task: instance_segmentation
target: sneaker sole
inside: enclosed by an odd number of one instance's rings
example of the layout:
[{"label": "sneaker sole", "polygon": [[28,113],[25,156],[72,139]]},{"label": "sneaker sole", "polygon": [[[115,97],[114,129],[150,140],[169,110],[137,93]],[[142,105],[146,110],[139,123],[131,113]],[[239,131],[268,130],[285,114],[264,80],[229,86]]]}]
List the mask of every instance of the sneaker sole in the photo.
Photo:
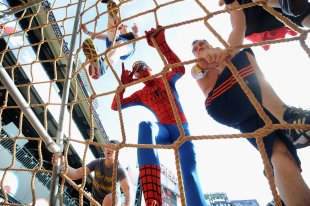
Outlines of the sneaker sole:
[{"label": "sneaker sole", "polygon": [[83,52],[86,57],[88,60],[95,59],[97,56],[98,55],[95,47],[91,38],[86,38],[88,39],[85,39],[82,45]]},{"label": "sneaker sole", "polygon": [[88,60],[92,60],[90,63],[88,70],[89,75],[94,79],[98,79],[99,77],[98,72],[99,74],[98,67],[99,69],[99,64],[97,59],[97,55],[98,55],[95,47],[91,38],[87,38],[89,39],[85,39],[82,45],[83,52],[87,59]]},{"label": "sneaker sole", "polygon": [[118,19],[119,8],[118,8],[116,3],[115,2],[111,0],[111,1],[108,2],[107,7],[108,13],[111,18],[113,18],[114,21],[117,21]]}]

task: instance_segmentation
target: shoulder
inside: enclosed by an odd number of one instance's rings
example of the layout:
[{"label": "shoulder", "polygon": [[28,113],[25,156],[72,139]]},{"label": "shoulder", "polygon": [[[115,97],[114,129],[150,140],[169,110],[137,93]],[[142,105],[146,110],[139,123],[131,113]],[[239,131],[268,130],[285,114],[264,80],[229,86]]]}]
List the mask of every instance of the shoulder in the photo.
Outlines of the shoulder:
[{"label": "shoulder", "polygon": [[119,162],[118,161],[117,168],[117,172],[120,174],[122,174],[122,176],[127,176],[125,175],[126,173],[126,167],[122,164]]},{"label": "shoulder", "polygon": [[125,170],[125,168],[123,164],[119,162],[118,161],[118,165],[117,163],[118,170]]},{"label": "shoulder", "polygon": [[96,159],[92,161],[86,165],[88,169],[92,171],[96,169],[94,168],[96,168],[100,165],[100,161],[102,161],[102,158],[97,158],[99,159]]},{"label": "shoulder", "polygon": [[103,158],[98,158],[94,160],[89,163],[90,164],[94,164],[94,165],[98,164],[103,161]]}]

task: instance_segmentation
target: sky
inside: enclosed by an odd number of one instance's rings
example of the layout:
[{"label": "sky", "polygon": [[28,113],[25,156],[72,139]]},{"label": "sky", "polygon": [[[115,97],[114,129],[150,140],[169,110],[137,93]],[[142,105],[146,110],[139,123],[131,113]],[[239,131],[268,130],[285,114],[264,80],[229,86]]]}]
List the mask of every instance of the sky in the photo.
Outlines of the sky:
[{"label": "sky", "polygon": [[[195,142],[198,159],[198,171],[204,193],[221,192],[226,192],[230,200],[249,199],[256,199],[261,205],[265,205],[273,198],[266,179],[263,174],[263,165],[259,153],[244,139],[238,139],[224,140],[200,140]],[[306,109],[310,109],[310,103],[309,92],[310,86],[308,82],[310,64],[309,58],[297,41],[272,45],[268,52],[259,47],[253,48],[258,63],[265,76],[282,100],[289,105]],[[189,71],[193,65],[185,65],[187,72],[178,82],[176,86],[180,96],[180,100],[189,123],[192,135],[238,134],[239,131],[220,125],[210,118],[204,108],[204,96],[192,78]],[[191,42],[196,39],[206,39],[214,46],[223,47],[219,42],[206,28],[203,21],[183,25],[166,30],[166,38],[168,43],[183,62],[194,59],[191,50]],[[205,16],[206,14],[198,5],[195,0],[185,0],[159,9],[157,14],[159,25],[166,26]],[[107,133],[110,138],[121,140],[120,120],[117,112],[111,110],[113,95],[98,97],[99,106],[97,112]],[[125,127],[127,143],[137,143],[138,124],[144,120],[157,121],[152,113],[142,107],[132,107],[122,111]],[[160,72],[164,64],[154,48],[149,47],[144,39],[136,43],[136,51],[132,58],[125,62],[126,68],[130,69],[133,62],[137,60],[144,60],[153,70],[154,74]],[[154,0],[133,0],[121,6],[121,15],[123,19],[154,8]],[[96,94],[102,94],[115,90],[118,84],[110,70],[104,76],[91,82],[95,89]],[[226,40],[231,29],[227,13],[213,17],[209,22],[221,36]],[[143,36],[145,31],[156,26],[154,14],[149,14],[124,22],[130,27],[136,22]],[[297,150],[302,162],[302,175],[310,186],[310,164],[305,164],[310,154],[309,148]],[[121,163],[136,167],[136,149],[125,148],[120,151]],[[161,162],[175,172],[174,154],[172,150],[159,150]],[[53,11],[57,19],[61,20],[66,14],[71,18],[74,14],[74,7],[65,12],[63,8]],[[220,9],[217,5],[217,1],[201,0],[208,10],[212,12]],[[82,14],[81,19],[82,23],[92,20],[96,13],[94,8]],[[100,31],[106,28],[107,16],[104,15],[97,19],[96,29]],[[73,20],[69,19],[63,23],[64,33],[69,34],[72,30]],[[100,40],[94,40],[99,53],[105,52],[105,43]],[[125,96],[130,94],[144,85],[140,84],[126,89]],[[80,48],[80,43],[89,36],[83,34],[78,36],[76,48]],[[103,13],[106,9],[104,4],[98,3],[98,13]],[[50,2],[56,7],[66,4],[58,0]],[[88,0],[83,9],[91,7],[96,1]],[[94,31],[95,24],[91,23],[87,25],[89,31]],[[120,76],[120,63],[113,65]],[[85,58],[80,51],[79,57],[83,62]],[[159,4],[173,1],[165,0],[159,0]],[[65,39],[70,44],[70,35]],[[309,44],[309,37],[306,42]]]},{"label": "sky", "polygon": [[[266,179],[263,174],[263,165],[259,154],[245,139],[233,139],[231,140],[205,140],[195,141],[198,158],[198,170],[203,191],[207,193],[214,192],[226,192],[230,200],[247,199],[256,199],[261,205],[265,205],[273,198]],[[259,64],[267,79],[283,101],[289,105],[306,109],[310,108],[309,90],[310,86],[308,82],[310,63],[307,55],[296,41],[294,42],[272,45],[268,52],[259,47],[253,48]],[[204,97],[189,72],[192,65],[186,65],[186,74],[178,81],[177,86],[181,102],[189,123],[192,135],[205,135],[239,133],[238,131],[221,125],[209,117],[204,107]],[[188,24],[166,30],[166,38],[168,43],[183,62],[194,58],[191,52],[191,42],[196,39],[206,38],[213,46],[223,47],[217,40],[206,28],[202,21],[196,23]],[[160,25],[165,26],[204,16],[206,15],[194,0],[187,0],[158,9],[158,20]],[[139,122],[145,120],[156,121],[152,113],[142,107],[132,107],[122,111],[124,120],[127,143],[136,143]],[[118,113],[110,110],[113,95],[98,97],[99,105],[98,112],[107,133],[112,138],[117,138],[121,141],[121,134]],[[137,42],[137,50],[133,57],[125,62],[126,68],[130,69],[133,62],[137,60],[143,60],[153,69],[153,73],[160,72],[164,65],[155,49],[148,47],[145,39]],[[121,10],[122,18],[130,17],[144,11],[154,8],[154,1],[134,0],[130,3],[124,4]],[[111,71],[98,80],[92,81],[98,95],[115,89],[117,84]],[[222,37],[226,40],[231,29],[229,19],[227,14],[215,16],[210,23]],[[156,26],[154,15],[148,14],[126,22],[130,27],[134,22],[138,25],[142,35],[144,35],[144,31]],[[305,148],[298,151],[302,162],[303,176],[308,184],[310,184],[310,165],[305,163],[310,154],[309,149]],[[120,153],[120,159],[126,164],[135,165],[136,149],[122,149]],[[161,161],[173,171],[175,171],[174,159],[169,157],[174,157],[172,150],[159,150]],[[217,6],[217,1],[201,1],[210,12],[221,9]],[[142,87],[142,84],[126,89],[125,96]],[[94,40],[100,54],[105,48],[100,40]],[[106,16],[102,16],[98,21],[98,27],[105,26]],[[120,64],[116,64],[114,67],[120,76]],[[84,13],[82,20],[88,19],[88,13]],[[99,8],[105,11],[105,5],[99,5]],[[172,1],[157,1],[159,4]],[[93,24],[87,26],[90,32]],[[86,5],[91,5],[93,1],[89,1]]]}]

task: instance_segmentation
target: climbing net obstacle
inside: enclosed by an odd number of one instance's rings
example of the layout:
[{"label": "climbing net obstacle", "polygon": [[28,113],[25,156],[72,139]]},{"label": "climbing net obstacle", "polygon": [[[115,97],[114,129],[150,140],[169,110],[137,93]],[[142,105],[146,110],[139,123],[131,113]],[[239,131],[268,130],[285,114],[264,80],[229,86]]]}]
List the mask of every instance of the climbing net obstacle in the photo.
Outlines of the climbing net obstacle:
[{"label": "climbing net obstacle", "polygon": [[[208,1],[194,0],[115,0],[116,6],[109,9],[99,0],[72,0],[68,1],[58,0],[0,0],[0,99],[0,184],[0,204],[13,205],[38,204],[44,198],[51,203],[57,203],[61,205],[81,205],[86,204],[101,205],[91,197],[91,177],[86,175],[86,165],[91,158],[100,157],[106,147],[115,149],[117,161],[121,152],[130,148],[154,148],[160,150],[171,150],[174,154],[177,186],[180,193],[181,205],[186,205],[178,149],[185,141],[255,137],[272,194],[279,206],[280,201],[262,139],[271,132],[278,129],[310,129],[310,125],[273,124],[261,106],[231,63],[227,61],[227,65],[265,123],[264,127],[252,133],[191,136],[185,136],[179,116],[176,111],[176,106],[173,102],[170,89],[166,87],[181,136],[172,145],[142,145],[130,140],[129,129],[126,125],[130,118],[120,108],[120,95],[123,90],[139,86],[145,81],[159,76],[166,80],[165,74],[168,70],[179,65],[190,67],[198,61],[193,56],[182,59],[178,65],[169,65],[159,50],[152,50],[159,63],[153,63],[162,68],[156,74],[148,78],[127,84],[121,84],[121,64],[113,64],[110,54],[121,47],[135,43],[137,50],[132,59],[125,63],[129,68],[134,59],[153,60],[145,51],[138,51],[146,42],[146,37],[143,31],[160,26],[168,32],[175,31],[195,25],[192,35],[194,41],[196,32],[201,34],[206,31],[222,47],[230,51],[236,49],[292,42],[297,42],[309,58],[310,53],[307,41],[309,30],[301,28],[262,1],[247,4],[229,10],[218,7],[212,11]],[[288,27],[297,33],[295,37],[231,46],[212,23],[214,18],[227,15],[230,10],[248,8],[259,5]],[[108,48],[96,38],[123,24],[133,25],[136,21],[140,23],[140,36],[120,45],[115,43],[116,35],[114,35],[112,45]],[[98,80],[93,80],[89,74],[89,65],[102,57],[108,66],[105,76]],[[78,183],[69,178],[65,172],[71,160],[74,165],[83,166],[84,177]],[[85,57],[82,46],[85,38],[92,38],[97,50],[93,58]],[[51,165],[52,153],[58,154],[63,153],[65,157],[65,169],[60,171],[60,167]],[[200,12],[182,17],[182,13],[171,12],[172,8],[185,13],[185,9],[188,5]],[[111,116],[109,112],[114,94],[117,98],[118,111]],[[112,12],[120,19],[112,28],[108,28],[108,19]],[[17,177],[24,188],[12,187],[10,181]],[[121,143],[114,146],[108,144],[109,140],[119,135]],[[106,125],[114,125],[116,134],[107,133]],[[174,41],[183,40],[182,33],[174,32]],[[113,196],[115,199],[116,170],[113,171]],[[83,32],[82,25],[86,26],[92,35]],[[230,24],[227,20],[221,24]],[[116,161],[112,167],[116,168]]]}]

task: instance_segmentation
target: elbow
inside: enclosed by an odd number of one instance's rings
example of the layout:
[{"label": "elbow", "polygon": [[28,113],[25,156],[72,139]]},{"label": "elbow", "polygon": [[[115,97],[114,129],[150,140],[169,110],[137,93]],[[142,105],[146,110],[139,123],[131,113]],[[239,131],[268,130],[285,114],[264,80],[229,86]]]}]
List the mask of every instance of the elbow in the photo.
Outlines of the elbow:
[{"label": "elbow", "polygon": [[65,175],[68,175],[66,176],[73,180],[77,180],[81,178],[79,175],[73,172],[69,172]]},{"label": "elbow", "polygon": [[185,73],[185,67],[184,66],[180,66],[178,70],[178,72],[182,77]]},{"label": "elbow", "polygon": [[115,96],[111,105],[111,109],[115,111],[117,111],[117,104]]},{"label": "elbow", "polygon": [[241,28],[240,29],[236,28],[231,32],[231,33],[228,40],[228,43],[233,46],[236,45],[244,44],[243,43],[245,35],[245,31]]},{"label": "elbow", "polygon": [[118,111],[118,106],[116,101],[114,101],[111,106],[111,109],[115,111]]},{"label": "elbow", "polygon": [[128,188],[128,192],[124,195],[129,199],[127,200],[131,200],[133,195],[132,196],[132,192],[131,192],[133,188],[130,186]]}]

